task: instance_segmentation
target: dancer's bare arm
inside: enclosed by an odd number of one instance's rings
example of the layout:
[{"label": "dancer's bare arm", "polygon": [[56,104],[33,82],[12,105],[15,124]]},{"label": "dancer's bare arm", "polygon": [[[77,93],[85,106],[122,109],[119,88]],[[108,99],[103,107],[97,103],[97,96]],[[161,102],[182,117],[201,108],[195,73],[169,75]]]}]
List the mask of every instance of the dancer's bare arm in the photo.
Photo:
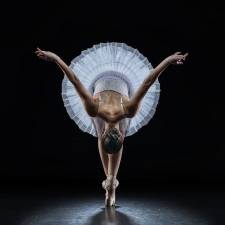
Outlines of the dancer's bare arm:
[{"label": "dancer's bare arm", "polygon": [[186,58],[188,54],[189,53],[187,53],[183,55],[179,52],[176,52],[176,53],[170,56],[165,59],[155,68],[154,68],[144,81],[131,98],[128,104],[127,105],[127,111],[128,116],[126,117],[133,117],[136,113],[137,112],[140,105],[140,103],[143,98],[148,90],[155,81],[167,67],[171,64],[183,64],[183,62]]},{"label": "dancer's bare arm", "polygon": [[51,61],[57,64],[64,73],[68,78],[74,86],[78,93],[82,101],[87,112],[90,116],[95,117],[97,113],[98,108],[98,104],[94,98],[93,100],[93,98],[89,91],[85,88],[81,82],[71,69],[71,68],[67,66],[65,62],[58,56],[54,53],[48,51],[44,51],[38,48],[37,49],[35,53],[41,59],[48,61]]}]

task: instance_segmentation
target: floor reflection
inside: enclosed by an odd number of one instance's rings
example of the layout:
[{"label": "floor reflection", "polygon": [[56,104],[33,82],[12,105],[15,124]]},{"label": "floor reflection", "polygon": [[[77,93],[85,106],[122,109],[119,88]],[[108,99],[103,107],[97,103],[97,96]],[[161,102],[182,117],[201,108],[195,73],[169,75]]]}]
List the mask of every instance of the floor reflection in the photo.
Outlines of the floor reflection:
[{"label": "floor reflection", "polygon": [[88,190],[82,189],[71,190],[62,188],[57,189],[54,187],[49,189],[36,189],[32,190],[26,189],[22,190],[10,191],[9,189],[0,191],[0,224],[7,225],[220,225],[225,224],[225,195],[224,190],[220,191],[207,191],[203,189],[195,191],[186,190],[182,191],[161,191],[141,190],[126,192],[121,191],[118,195],[116,208],[104,206],[104,200],[102,192],[94,193],[90,187]]},{"label": "floor reflection", "polygon": [[97,213],[91,217],[89,223],[88,221],[87,225],[125,225],[138,225],[130,216],[117,210],[118,207],[104,207],[106,208],[102,208],[102,211],[98,213]]},{"label": "floor reflection", "polygon": [[99,198],[89,198],[83,199],[79,198],[73,199],[69,198],[62,201],[57,201],[53,204],[48,202],[38,210],[31,212],[29,216],[23,221],[21,225],[157,225],[169,225],[167,224],[176,225],[180,224],[191,225],[211,225],[205,216],[200,214],[193,209],[177,204],[172,203],[168,200],[156,200],[145,198],[120,198],[119,206],[115,207],[104,207],[104,202]]}]

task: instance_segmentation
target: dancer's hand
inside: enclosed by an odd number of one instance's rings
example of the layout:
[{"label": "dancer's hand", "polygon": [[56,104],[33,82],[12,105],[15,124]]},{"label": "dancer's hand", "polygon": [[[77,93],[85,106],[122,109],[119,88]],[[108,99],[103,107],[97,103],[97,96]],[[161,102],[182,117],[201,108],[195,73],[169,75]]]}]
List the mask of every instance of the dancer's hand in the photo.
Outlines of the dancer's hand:
[{"label": "dancer's hand", "polygon": [[181,52],[177,52],[172,55],[166,58],[166,61],[171,64],[176,64],[176,65],[180,64],[184,64],[183,63],[188,55],[188,53],[186,53],[183,55],[182,56]]},{"label": "dancer's hand", "polygon": [[36,49],[35,53],[39,58],[44,60],[47,61],[53,61],[53,62],[57,60],[58,58],[59,60],[59,55],[58,57],[55,53],[48,51],[44,51],[39,48],[37,48],[37,51]]}]

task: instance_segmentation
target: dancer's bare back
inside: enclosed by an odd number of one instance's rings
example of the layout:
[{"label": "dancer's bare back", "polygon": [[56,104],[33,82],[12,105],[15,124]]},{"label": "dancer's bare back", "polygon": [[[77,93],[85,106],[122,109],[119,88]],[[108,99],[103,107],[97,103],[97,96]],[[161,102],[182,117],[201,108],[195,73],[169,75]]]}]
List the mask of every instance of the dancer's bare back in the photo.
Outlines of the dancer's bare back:
[{"label": "dancer's bare back", "polygon": [[124,134],[125,134],[129,121],[127,117],[127,106],[129,105],[129,101],[130,101],[129,97],[122,95],[119,93],[111,90],[108,90],[98,93],[92,97],[98,104],[98,111],[96,117],[92,118],[95,124],[98,135],[99,136],[101,136],[102,132],[104,131],[105,121],[114,124],[119,121],[119,125],[120,131]]},{"label": "dancer's bare back", "polygon": [[113,123],[127,117],[128,115],[127,107],[128,107],[130,101],[129,97],[120,94],[120,93],[111,90],[107,90],[99,93],[93,96],[94,101],[96,101],[98,105],[97,114],[96,116],[101,118],[105,120],[106,122]]}]

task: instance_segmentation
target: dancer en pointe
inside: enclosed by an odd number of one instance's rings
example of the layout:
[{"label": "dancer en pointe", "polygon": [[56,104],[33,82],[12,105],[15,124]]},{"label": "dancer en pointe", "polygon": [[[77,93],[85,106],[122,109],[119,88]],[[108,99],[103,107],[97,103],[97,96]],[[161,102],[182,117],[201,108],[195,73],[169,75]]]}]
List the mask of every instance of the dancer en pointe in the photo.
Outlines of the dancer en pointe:
[{"label": "dancer en pointe", "polygon": [[63,72],[64,76],[62,83],[62,98],[67,111],[69,115],[83,132],[86,132],[98,138],[98,147],[106,179],[102,182],[102,186],[105,190],[105,206],[115,206],[116,196],[116,189],[119,184],[117,177],[123,150],[123,141],[126,136],[131,136],[150,121],[154,114],[159,100],[160,90],[160,85],[158,78],[167,67],[172,64],[183,64],[188,54],[181,54],[181,52],[177,52],[167,57],[157,66],[153,68],[150,62],[137,50],[123,43],[112,42],[110,43],[101,43],[90,48],[84,51],[78,56],[74,58],[69,66],[58,56],[54,53],[48,51],[44,51],[39,48],[35,51],[36,55],[41,59],[56,63]]}]

